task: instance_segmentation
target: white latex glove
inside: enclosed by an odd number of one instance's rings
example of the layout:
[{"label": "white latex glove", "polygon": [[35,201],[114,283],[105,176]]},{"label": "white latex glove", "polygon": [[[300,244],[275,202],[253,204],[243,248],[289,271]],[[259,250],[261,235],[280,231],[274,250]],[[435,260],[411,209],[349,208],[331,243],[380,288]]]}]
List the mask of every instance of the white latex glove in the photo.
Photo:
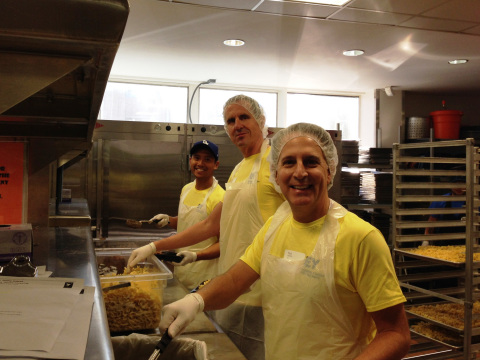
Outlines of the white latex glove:
[{"label": "white latex glove", "polygon": [[176,254],[178,256],[183,256],[183,258],[181,262],[170,262],[175,266],[183,266],[187,264],[195,262],[197,258],[197,256],[196,252],[186,251],[181,251]]},{"label": "white latex glove", "polygon": [[143,260],[156,253],[156,249],[155,244],[152,242],[148,244],[134,250],[132,252],[129,258],[126,271],[129,273],[133,267]]},{"label": "white latex glove", "polygon": [[169,215],[165,214],[158,214],[149,220],[149,223],[156,222],[157,227],[163,227],[169,224]]},{"label": "white latex glove", "polygon": [[169,335],[173,338],[182,333],[185,329],[195,318],[197,314],[203,311],[204,307],[204,302],[202,296],[196,293],[190,293],[181,299],[168,305],[164,306],[162,318],[159,327],[162,333],[168,328]]}]

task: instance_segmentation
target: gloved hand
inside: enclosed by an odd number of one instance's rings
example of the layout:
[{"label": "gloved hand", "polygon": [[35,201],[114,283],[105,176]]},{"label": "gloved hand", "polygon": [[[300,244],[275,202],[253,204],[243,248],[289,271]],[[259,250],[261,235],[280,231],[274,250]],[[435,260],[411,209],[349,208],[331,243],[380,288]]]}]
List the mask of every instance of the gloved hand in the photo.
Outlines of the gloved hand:
[{"label": "gloved hand", "polygon": [[204,307],[204,301],[200,294],[194,293],[190,293],[183,298],[171,304],[164,306],[162,318],[159,327],[162,333],[168,328],[169,335],[173,338],[182,333],[185,329],[195,318],[197,314],[203,311]]},{"label": "gloved hand", "polygon": [[129,273],[133,267],[143,260],[156,253],[156,249],[155,245],[152,241],[151,243],[136,249],[132,251],[127,264],[127,270],[126,268],[127,273]]},{"label": "gloved hand", "polygon": [[158,214],[149,220],[149,223],[151,223],[155,221],[157,225],[157,227],[163,227],[169,224],[169,215],[165,214]]},{"label": "gloved hand", "polygon": [[175,266],[183,266],[187,264],[195,262],[197,258],[197,256],[196,252],[186,251],[181,251],[175,255],[179,256],[183,256],[183,258],[181,262],[170,262]]}]

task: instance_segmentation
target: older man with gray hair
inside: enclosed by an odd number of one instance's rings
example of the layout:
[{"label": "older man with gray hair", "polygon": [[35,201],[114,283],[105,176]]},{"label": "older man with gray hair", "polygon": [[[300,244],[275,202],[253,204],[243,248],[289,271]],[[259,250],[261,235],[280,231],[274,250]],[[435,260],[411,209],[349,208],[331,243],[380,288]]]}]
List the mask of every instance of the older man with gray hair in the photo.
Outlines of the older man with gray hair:
[{"label": "older man with gray hair", "polygon": [[[224,104],[223,113],[226,131],[231,140],[242,153],[243,159],[232,172],[226,185],[223,203],[218,204],[209,216],[204,220],[179,233],[168,238],[158,240],[133,251],[127,267],[132,267],[141,260],[158,251],[175,249],[192,245],[209,237],[220,234],[219,243],[197,253],[197,261],[220,255],[219,262],[219,273],[223,273],[236,263],[251,243],[257,233],[267,220],[286,199],[278,192],[270,179],[270,165],[267,159],[270,152],[269,142],[266,138],[268,130],[265,123],[265,117],[263,109],[257,101],[245,95],[236,95]],[[262,360],[264,356],[264,330],[261,300],[260,282],[256,282],[250,289],[227,308],[214,314],[215,320],[245,356],[248,360]]]}]

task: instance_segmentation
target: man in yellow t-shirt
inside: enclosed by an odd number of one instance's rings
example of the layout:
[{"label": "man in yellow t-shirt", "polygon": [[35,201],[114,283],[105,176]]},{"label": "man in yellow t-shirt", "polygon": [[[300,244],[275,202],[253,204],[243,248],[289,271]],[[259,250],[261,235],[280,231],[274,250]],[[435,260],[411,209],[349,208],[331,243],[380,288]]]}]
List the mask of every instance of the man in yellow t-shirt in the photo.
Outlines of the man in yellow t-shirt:
[{"label": "man in yellow t-shirt", "polygon": [[338,162],[336,149],[328,132],[316,125],[300,123],[279,131],[272,140],[271,155],[271,177],[287,199],[259,232],[243,256],[225,273],[215,278],[199,291],[165,307],[160,327],[174,337],[181,333],[198,312],[225,308],[247,291],[256,280],[261,278],[261,295],[265,326],[265,356],[267,360],[286,359],[315,359],[319,360],[344,359],[366,360],[377,359],[401,360],[408,351],[410,344],[410,332],[403,305],[406,300],[398,283],[388,247],[380,232],[370,224],[362,220],[328,197],[328,190],[332,185]]},{"label": "man in yellow t-shirt", "polygon": [[[218,183],[214,176],[214,171],[219,167],[219,157],[218,146],[212,142],[207,140],[195,142],[190,151],[190,158],[189,163],[191,172],[195,177],[195,181],[185,185],[181,192],[178,211],[178,216],[170,216],[166,214],[158,214],[149,220],[157,222],[157,227],[169,226],[180,232],[201,221],[208,217],[217,205],[223,201],[225,191]],[[218,242],[218,236],[212,236],[207,239],[193,245],[177,249],[177,255],[182,256],[183,260],[179,263],[172,262],[175,267],[174,272],[176,277],[186,288],[191,290],[195,288],[202,282],[210,279],[217,275],[218,258],[214,257],[210,258],[196,255],[203,250]],[[196,261],[198,260],[210,260],[208,261]]]},{"label": "man in yellow t-shirt", "polygon": [[[245,95],[237,95],[228,100],[224,105],[223,114],[226,132],[234,144],[242,153],[243,159],[234,169],[226,185],[226,190],[223,203],[218,205],[206,219],[180,233],[144,246],[133,251],[128,263],[128,268],[157,251],[173,249],[194,244],[206,238],[219,234],[219,242],[196,254],[200,257],[219,255],[219,274],[235,264],[268,218],[274,214],[276,210],[286,199],[275,187],[270,177],[270,165],[267,159],[271,148],[267,139],[268,129],[263,109],[257,101]],[[260,282],[257,282],[250,291],[224,311],[215,314],[215,320],[245,356],[249,360],[264,359],[263,326],[263,319],[260,294]]]},{"label": "man in yellow t-shirt", "polygon": [[[352,326],[355,337],[370,342],[375,336],[375,324],[370,313],[404,302],[405,298],[399,288],[388,247],[380,231],[352,213],[348,213],[338,220],[340,227],[335,245],[334,253],[342,255],[334,257],[334,272],[335,286],[338,296],[338,300]],[[325,222],[325,217],[306,224],[298,222],[290,214],[277,230],[269,248],[269,254],[278,258],[301,259],[308,259],[308,254],[312,254],[319,238],[319,234]],[[273,218],[270,218],[245,253],[240,259],[260,275],[264,284],[266,275],[261,274],[261,262],[266,234],[270,229]],[[286,315],[277,308],[276,312],[284,321]],[[334,348],[329,358],[336,358]],[[276,273],[275,277],[284,278],[281,273]],[[377,270],[382,268],[382,274]]]}]

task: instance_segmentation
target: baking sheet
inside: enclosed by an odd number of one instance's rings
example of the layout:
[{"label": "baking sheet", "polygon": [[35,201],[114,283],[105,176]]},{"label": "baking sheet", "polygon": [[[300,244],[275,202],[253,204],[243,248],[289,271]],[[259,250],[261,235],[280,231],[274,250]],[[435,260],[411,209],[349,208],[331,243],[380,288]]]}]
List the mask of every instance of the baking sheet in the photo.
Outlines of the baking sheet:
[{"label": "baking sheet", "polygon": [[419,322],[413,322],[410,327],[410,329],[411,333],[415,334],[423,338],[436,343],[455,350],[461,351],[463,348],[463,337],[459,336],[459,341],[462,342],[462,345],[457,345],[444,342],[434,338],[428,336],[419,332],[418,332],[412,328],[412,325],[414,325],[418,323]]},{"label": "baking sheet", "polygon": [[410,315],[415,317],[415,318],[432,324],[446,329],[459,334],[463,334],[463,329],[457,328],[432,319],[427,317],[422,316],[410,310],[413,307],[407,307],[409,308],[405,308],[405,312]]},{"label": "baking sheet", "polygon": [[403,249],[394,249],[395,252],[411,257],[416,258],[422,260],[428,260],[439,264],[458,267],[463,267],[465,264],[465,262],[455,262],[441,259],[427,256],[414,253],[411,252],[411,250],[415,250],[417,248],[407,248]]}]

